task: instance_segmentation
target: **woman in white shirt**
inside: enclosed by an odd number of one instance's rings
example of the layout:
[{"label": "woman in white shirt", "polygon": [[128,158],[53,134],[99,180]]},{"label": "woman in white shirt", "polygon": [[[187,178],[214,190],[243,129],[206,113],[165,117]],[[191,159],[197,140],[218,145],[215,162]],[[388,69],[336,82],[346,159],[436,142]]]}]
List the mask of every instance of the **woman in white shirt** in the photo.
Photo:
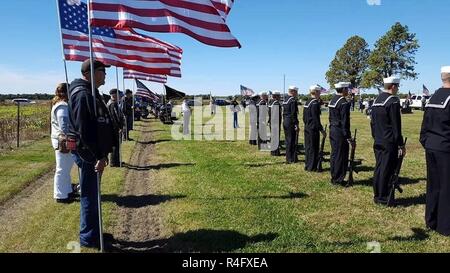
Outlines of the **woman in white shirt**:
[{"label": "woman in white shirt", "polygon": [[73,191],[70,174],[74,161],[69,150],[68,152],[60,140],[64,138],[68,134],[69,120],[68,106],[67,85],[64,83],[58,85],[55,92],[55,96],[52,102],[51,119],[51,139],[52,145],[55,150],[56,164],[56,169],[54,179],[54,197],[57,203],[70,203]]}]

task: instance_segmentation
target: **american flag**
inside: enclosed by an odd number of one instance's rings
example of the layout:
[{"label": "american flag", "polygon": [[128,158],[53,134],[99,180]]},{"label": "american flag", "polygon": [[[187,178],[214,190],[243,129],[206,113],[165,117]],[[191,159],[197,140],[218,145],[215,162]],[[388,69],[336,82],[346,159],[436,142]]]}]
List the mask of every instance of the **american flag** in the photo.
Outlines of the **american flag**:
[{"label": "american flag", "polygon": [[142,80],[155,82],[160,83],[167,83],[167,76],[165,75],[149,74],[143,73],[136,71],[132,70],[124,69],[123,74],[124,79],[137,79]]},{"label": "american flag", "polygon": [[227,17],[234,3],[234,0],[210,0],[218,11],[221,16],[226,20]]},{"label": "american flag", "polygon": [[[173,32],[184,33],[205,44],[221,47],[241,47],[239,42],[232,34],[220,12],[216,7],[222,3],[228,3],[228,1],[215,1],[215,5],[211,0],[155,0],[151,1],[133,0],[89,0],[91,9],[91,26],[122,28],[137,28],[152,32]],[[227,12],[226,8],[223,12]]]},{"label": "american flag", "polygon": [[423,87],[423,95],[426,96],[430,96],[430,92],[426,86],[424,84]]},{"label": "american flag", "polygon": [[[117,30],[105,27],[95,27],[92,29],[94,58],[110,65],[127,68],[151,74],[170,74],[173,64],[167,48],[149,40],[130,29]],[[88,23],[87,12],[87,4],[82,2],[77,4],[72,0],[58,0],[59,7],[64,53],[66,60],[77,61],[84,61],[90,57],[89,48]]]},{"label": "american flag", "polygon": [[240,87],[241,91],[241,95],[244,96],[251,96],[255,94],[255,92],[253,90],[242,85]]},{"label": "american flag", "polygon": [[325,89],[325,88],[318,84],[316,85],[319,86],[321,88],[320,93],[323,94],[329,94],[329,90]]},{"label": "american flag", "polygon": [[135,79],[137,88],[136,91],[135,95],[138,96],[142,97],[147,98],[153,101],[157,101],[160,99],[158,95],[146,87],[142,82],[137,79]]}]

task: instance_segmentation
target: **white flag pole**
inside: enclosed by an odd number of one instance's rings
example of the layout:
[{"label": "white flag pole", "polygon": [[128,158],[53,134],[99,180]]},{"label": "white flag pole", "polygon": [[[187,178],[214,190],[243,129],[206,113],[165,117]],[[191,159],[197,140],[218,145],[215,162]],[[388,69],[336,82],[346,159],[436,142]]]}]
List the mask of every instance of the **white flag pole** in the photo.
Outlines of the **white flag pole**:
[{"label": "white flag pole", "polygon": [[[62,53],[62,57],[64,66],[65,76],[67,88],[67,91],[69,91],[69,82],[68,77],[67,66],[64,51],[64,47],[62,33],[61,20],[60,15],[59,2],[60,1],[56,0],[57,13],[58,21],[60,32],[61,35],[60,36]],[[70,96],[68,96],[69,98],[70,101]]]},{"label": "white flag pole", "polygon": [[[92,31],[91,22],[90,5],[91,1],[89,0],[87,5],[88,13],[88,20],[89,38],[90,60],[90,66],[91,82],[92,94],[94,101],[94,107],[95,119],[97,119],[97,105],[95,88],[94,65],[94,59],[92,41]],[[101,175],[98,171],[97,177],[98,209],[99,230],[100,246],[100,252],[104,252],[103,228],[102,221],[101,195]]]},{"label": "white flag pole", "polygon": [[[119,80],[118,69],[116,65],[116,76],[117,90],[116,94],[117,98],[116,105],[117,103],[118,113],[117,111],[119,120],[120,118],[120,99],[119,84]],[[119,130],[119,143],[117,149],[118,147],[119,157],[119,167],[122,167],[122,163],[121,142],[121,138],[120,136],[121,134]]]}]

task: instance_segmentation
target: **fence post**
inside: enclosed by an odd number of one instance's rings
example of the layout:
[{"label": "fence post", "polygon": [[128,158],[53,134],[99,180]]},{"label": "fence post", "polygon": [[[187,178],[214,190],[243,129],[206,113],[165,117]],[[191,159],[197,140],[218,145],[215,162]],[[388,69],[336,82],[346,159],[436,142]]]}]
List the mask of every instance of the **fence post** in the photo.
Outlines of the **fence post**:
[{"label": "fence post", "polygon": [[20,142],[20,102],[17,102],[17,148],[19,148]]}]

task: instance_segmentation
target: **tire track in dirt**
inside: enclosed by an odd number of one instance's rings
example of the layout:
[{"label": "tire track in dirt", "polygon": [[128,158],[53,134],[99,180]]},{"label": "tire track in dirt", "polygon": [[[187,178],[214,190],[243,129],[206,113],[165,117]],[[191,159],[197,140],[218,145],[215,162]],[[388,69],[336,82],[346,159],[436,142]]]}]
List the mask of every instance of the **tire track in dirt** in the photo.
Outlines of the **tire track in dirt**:
[{"label": "tire track in dirt", "polygon": [[[163,226],[162,222],[161,211],[158,204],[162,202],[161,197],[155,194],[157,187],[152,178],[152,173],[151,158],[155,149],[155,145],[152,138],[151,130],[142,130],[140,138],[137,142],[129,164],[124,165],[128,169],[125,180],[124,190],[122,194],[118,196],[116,202],[119,208],[117,212],[117,222],[113,230],[113,234],[115,243],[113,247],[115,251],[126,252],[161,252],[164,246],[153,242],[163,239],[161,232]],[[150,127],[150,122],[145,122],[142,127],[146,129]]]},{"label": "tire track in dirt", "polygon": [[53,196],[53,182],[54,170],[51,170],[33,182],[20,192],[10,199],[0,205],[0,241],[3,241],[4,236],[10,236],[27,218],[32,212],[38,210],[54,200],[46,196]]}]

